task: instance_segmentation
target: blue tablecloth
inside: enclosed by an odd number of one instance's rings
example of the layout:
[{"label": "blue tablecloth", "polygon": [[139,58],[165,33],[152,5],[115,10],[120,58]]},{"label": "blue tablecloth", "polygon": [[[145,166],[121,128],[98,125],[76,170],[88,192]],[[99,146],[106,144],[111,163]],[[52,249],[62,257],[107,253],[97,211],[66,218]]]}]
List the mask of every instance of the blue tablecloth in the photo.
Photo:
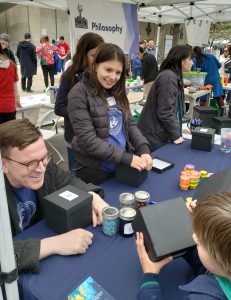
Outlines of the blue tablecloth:
[{"label": "blue tablecloth", "polygon": [[[67,295],[90,275],[109,292],[114,297],[118,300],[135,300],[137,291],[142,277],[142,272],[136,252],[135,240],[134,236],[129,238],[122,237],[119,234],[113,237],[108,237],[103,234],[101,226],[95,229],[90,227],[87,229],[94,233],[93,243],[89,249],[84,255],[68,257],[56,256],[49,257],[41,261],[41,265],[40,274],[21,274],[19,280],[19,286],[21,295],[23,299],[30,300],[34,299],[41,300],[50,300],[67,299]],[[138,189],[117,183],[113,179],[103,184],[107,202],[115,206],[119,207],[119,194],[123,192],[134,192],[138,190],[144,190],[149,192],[153,201],[160,201],[180,196],[184,198],[194,194],[194,191],[181,191],[179,187],[179,175],[186,163],[191,163],[195,164],[197,170],[206,170],[210,172],[216,172],[231,167],[231,161],[230,156],[220,152],[218,146],[214,146],[212,152],[206,152],[190,149],[190,142],[186,142],[181,145],[168,144],[155,152],[156,156],[169,160],[175,163],[175,167],[161,174],[150,172],[147,180]],[[190,268],[182,258],[177,258],[163,269],[160,275],[160,283],[166,299],[182,299],[182,292],[176,287],[189,281],[193,278]],[[44,220],[15,237],[18,239],[25,239],[29,237],[37,237],[44,238],[55,234],[45,226]]]}]

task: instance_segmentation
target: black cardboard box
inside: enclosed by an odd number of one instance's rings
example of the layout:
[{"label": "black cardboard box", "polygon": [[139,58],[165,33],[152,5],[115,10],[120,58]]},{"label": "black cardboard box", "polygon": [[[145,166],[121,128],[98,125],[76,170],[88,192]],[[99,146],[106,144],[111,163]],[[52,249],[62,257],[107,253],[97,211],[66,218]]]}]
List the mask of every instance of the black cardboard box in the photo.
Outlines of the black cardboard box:
[{"label": "black cardboard box", "polygon": [[63,188],[59,190],[44,197],[45,217],[46,225],[53,230],[58,233],[62,233],[78,228],[84,228],[88,226],[92,223],[92,201],[93,197],[92,195],[73,186],[68,185]]},{"label": "black cardboard box", "polygon": [[194,106],[193,111],[193,117],[197,119],[201,119],[202,121],[202,126],[205,127],[211,128],[212,126],[212,119],[217,116],[217,111],[215,108],[208,106]]},{"label": "black cardboard box", "polygon": [[231,128],[231,118],[227,117],[213,117],[212,122],[212,129],[213,127],[216,131],[216,134],[221,134],[221,128]]},{"label": "black cardboard box", "polygon": [[191,218],[187,208],[182,197],[178,198],[162,201],[154,205],[140,208],[132,225],[135,232],[143,232],[144,236],[145,244],[149,256],[152,261],[158,261],[168,256],[173,256],[183,252],[192,248],[195,244],[192,238],[192,231]]},{"label": "black cardboard box", "polygon": [[207,151],[211,151],[212,148],[214,144],[215,130],[216,129],[206,128],[202,127],[202,128],[197,127],[191,132],[192,136],[191,144],[191,148],[194,149]]},{"label": "black cardboard box", "polygon": [[218,172],[214,174],[208,178],[204,179],[203,180],[198,186],[194,194],[193,199],[197,199],[199,201],[203,200],[208,195],[220,192],[231,192],[231,168]]},{"label": "black cardboard box", "polygon": [[141,172],[134,168],[127,166],[123,164],[119,164],[121,165],[117,165],[115,175],[115,180],[121,183],[126,184],[132,186],[138,187],[145,181],[148,176],[148,171],[146,170],[141,171]]}]

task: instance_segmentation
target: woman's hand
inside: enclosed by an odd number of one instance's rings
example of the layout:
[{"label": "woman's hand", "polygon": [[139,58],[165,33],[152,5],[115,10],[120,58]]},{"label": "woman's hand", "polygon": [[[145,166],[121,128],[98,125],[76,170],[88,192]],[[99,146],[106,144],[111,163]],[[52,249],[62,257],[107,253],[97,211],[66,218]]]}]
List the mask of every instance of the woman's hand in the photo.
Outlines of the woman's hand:
[{"label": "woman's hand", "polygon": [[180,137],[176,140],[172,142],[175,144],[180,144],[184,142],[185,140],[181,137]]},{"label": "woman's hand", "polygon": [[153,162],[152,158],[150,154],[142,154],[141,157],[146,163],[146,167],[145,169],[149,171],[152,169]]},{"label": "woman's hand", "polygon": [[140,261],[142,268],[144,273],[150,273],[159,274],[160,270],[167,264],[172,261],[173,258],[172,257],[168,257],[160,261],[156,262],[152,262],[149,257],[145,248],[144,243],[143,234],[139,232],[137,232],[136,235],[136,239],[137,251]]},{"label": "woman's hand", "polygon": [[131,167],[136,169],[140,171],[145,170],[143,169],[147,169],[146,168],[147,163],[146,162],[143,158],[136,155],[133,155],[132,161],[131,163]]},{"label": "woman's hand", "polygon": [[186,128],[182,130],[182,133],[186,134],[190,134],[191,133],[189,129],[190,128]]}]

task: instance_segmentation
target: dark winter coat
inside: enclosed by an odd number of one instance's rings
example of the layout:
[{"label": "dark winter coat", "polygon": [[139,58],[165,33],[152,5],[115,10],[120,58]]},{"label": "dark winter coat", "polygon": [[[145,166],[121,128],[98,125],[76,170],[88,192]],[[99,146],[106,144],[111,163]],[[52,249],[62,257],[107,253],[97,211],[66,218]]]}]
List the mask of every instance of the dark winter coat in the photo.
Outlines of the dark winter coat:
[{"label": "dark winter coat", "polygon": [[161,72],[159,74],[155,80],[151,88],[146,102],[138,122],[138,127],[144,135],[148,140],[150,144],[163,144],[169,141],[174,141],[178,139],[181,135],[179,122],[177,118],[177,112],[179,101],[181,101],[182,108],[184,105],[184,98],[183,83],[182,78],[174,73],[173,71],[168,69]]},{"label": "dark winter coat", "polygon": [[144,55],[142,61],[142,79],[144,79],[144,84],[146,84],[149,82],[150,82],[154,81],[158,74],[158,65],[155,56],[152,56],[154,55],[148,53],[144,53]]},{"label": "dark winter coat", "polygon": [[103,99],[96,94],[96,90],[93,86],[88,72],[85,72],[82,80],[73,87],[68,96],[68,110],[69,116],[74,132],[74,137],[72,143],[72,147],[76,153],[76,159],[78,163],[84,166],[95,169],[99,168],[102,161],[106,161],[116,164],[116,165],[122,163],[130,166],[133,157],[132,150],[136,150],[139,154],[150,153],[147,140],[145,138],[141,133],[134,122],[131,113],[128,114],[128,117],[123,126],[124,133],[127,143],[126,152],[119,148],[108,143],[109,132],[110,126],[109,121],[108,110]]},{"label": "dark winter coat", "polygon": [[34,45],[31,42],[27,41],[20,41],[17,48],[17,53],[16,53],[19,60],[21,69],[21,73],[22,77],[28,78],[31,77],[37,73],[37,66],[36,49]]}]

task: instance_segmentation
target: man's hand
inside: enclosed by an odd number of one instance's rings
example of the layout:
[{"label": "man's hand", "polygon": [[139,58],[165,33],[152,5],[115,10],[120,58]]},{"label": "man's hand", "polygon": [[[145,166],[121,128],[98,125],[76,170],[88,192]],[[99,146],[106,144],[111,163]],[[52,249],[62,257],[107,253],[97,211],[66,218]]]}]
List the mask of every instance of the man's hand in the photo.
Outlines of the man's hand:
[{"label": "man's hand", "polygon": [[152,158],[150,154],[142,154],[141,157],[146,163],[146,167],[145,169],[149,171],[153,168],[152,167],[153,162]]},{"label": "man's hand", "polygon": [[171,256],[164,259],[160,261],[156,262],[152,262],[149,257],[144,245],[144,240],[143,233],[139,232],[137,232],[136,235],[136,241],[137,251],[140,261],[142,268],[144,273],[150,273],[159,274],[161,269],[166,265],[172,261],[172,257]]},{"label": "man's hand", "polygon": [[158,262],[152,262],[149,257],[145,248],[144,243],[143,234],[139,232],[137,232],[136,235],[136,240],[137,250],[141,265],[144,273],[150,273],[159,274],[160,270],[167,264],[172,261],[173,258],[172,257],[168,257]]},{"label": "man's hand", "polygon": [[56,254],[59,255],[65,255],[63,256],[69,255],[84,254],[92,243],[93,234],[90,232],[86,230],[82,229],[76,229],[63,234],[62,234],[52,237],[46,238],[41,240],[40,249],[40,260],[48,256]]},{"label": "man's hand", "polygon": [[108,205],[99,195],[94,192],[88,192],[93,195],[92,208],[92,221],[93,227],[97,227],[95,226],[102,224],[103,219],[102,215],[102,211],[105,207],[109,206]]}]

